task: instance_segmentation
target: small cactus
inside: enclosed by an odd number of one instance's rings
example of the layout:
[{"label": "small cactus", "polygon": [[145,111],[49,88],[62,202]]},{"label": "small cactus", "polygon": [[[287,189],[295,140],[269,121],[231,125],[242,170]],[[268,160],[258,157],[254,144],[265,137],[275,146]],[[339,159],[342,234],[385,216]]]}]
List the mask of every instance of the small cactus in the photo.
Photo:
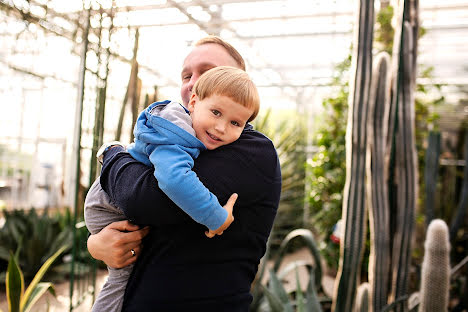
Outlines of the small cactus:
[{"label": "small cactus", "polygon": [[450,260],[449,255],[450,251],[449,236],[449,231],[445,222],[439,219],[435,219],[430,224],[427,231],[425,246],[425,253],[422,266],[421,279],[420,301],[419,312],[447,311],[449,297],[450,273]]},{"label": "small cactus", "polygon": [[367,312],[371,311],[370,308],[370,289],[371,287],[369,283],[364,283],[359,286],[357,290],[356,301],[353,311],[356,312]]}]

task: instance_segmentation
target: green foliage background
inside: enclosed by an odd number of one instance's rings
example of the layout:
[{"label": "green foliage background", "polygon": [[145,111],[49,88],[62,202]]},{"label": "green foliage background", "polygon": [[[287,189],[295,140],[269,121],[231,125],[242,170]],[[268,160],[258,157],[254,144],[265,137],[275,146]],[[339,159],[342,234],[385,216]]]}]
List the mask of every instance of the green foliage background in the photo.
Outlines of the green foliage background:
[{"label": "green foliage background", "polygon": [[305,119],[293,110],[285,110],[273,112],[272,110],[267,110],[257,118],[254,124],[254,128],[264,134],[271,139],[275,146],[280,161],[282,177],[282,186],[281,197],[277,215],[270,240],[271,247],[273,251],[277,249],[281,241],[291,229],[303,227],[304,200],[305,198],[305,174],[307,131]]}]

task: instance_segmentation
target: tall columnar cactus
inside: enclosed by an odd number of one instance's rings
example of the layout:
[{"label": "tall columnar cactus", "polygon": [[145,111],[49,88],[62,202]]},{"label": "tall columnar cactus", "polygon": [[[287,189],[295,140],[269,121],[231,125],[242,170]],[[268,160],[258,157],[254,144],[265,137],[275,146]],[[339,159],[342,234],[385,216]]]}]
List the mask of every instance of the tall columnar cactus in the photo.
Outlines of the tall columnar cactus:
[{"label": "tall columnar cactus", "polygon": [[421,277],[420,301],[419,312],[447,311],[448,306],[450,278],[450,249],[448,228],[445,222],[439,219],[435,219],[430,224],[427,231],[425,246],[425,253],[422,266]]},{"label": "tall columnar cactus", "polygon": [[459,227],[463,224],[466,214],[468,202],[468,134],[465,134],[465,157],[464,178],[460,198],[456,212],[454,216],[450,225],[450,240],[453,241],[456,237]]},{"label": "tall columnar cactus", "polygon": [[[394,157],[395,163],[392,188],[396,197],[392,203],[391,210],[394,214],[394,235],[392,253],[392,268],[393,274],[391,299],[396,300],[407,294],[407,290],[411,251],[411,243],[418,190],[417,189],[417,159],[415,143],[415,133],[414,88],[413,79],[414,71],[412,59],[412,50],[413,44],[412,31],[409,23],[405,22],[402,34],[403,38],[399,55],[400,63],[396,92],[393,96],[397,115],[397,120],[394,145],[395,151]],[[407,311],[406,306],[399,306],[396,311]]]},{"label": "tall columnar cactus", "polygon": [[368,0],[360,0],[355,27],[354,48],[352,62],[352,78],[350,82],[350,94],[346,144],[346,165],[347,169],[343,203],[343,221],[345,225],[344,237],[341,245],[339,269],[333,303],[333,310],[337,312],[342,311],[348,311],[353,305],[360,272],[361,263],[366,231],[365,183],[366,161],[367,125],[368,105],[372,66],[372,51],[374,16],[374,1]]},{"label": "tall columnar cactus", "polygon": [[[385,309],[388,297],[397,311],[407,311],[404,298],[407,290],[412,235],[417,194],[417,169],[414,127],[414,100],[416,39],[413,35],[417,30],[417,16],[418,0],[400,0],[397,14],[398,24],[395,34],[391,73],[391,84],[388,72],[389,56],[378,56],[371,87],[372,44],[374,16],[373,1],[360,0],[356,25],[350,91],[348,124],[346,142],[347,159],[346,164],[347,170],[343,201],[343,221],[345,226],[341,249],[339,269],[333,302],[333,311],[348,311],[352,308],[358,282],[366,228],[366,203],[369,208],[371,228],[371,252],[369,274],[370,285],[369,287],[370,309],[376,311]],[[367,178],[367,191],[364,187]]]},{"label": "tall columnar cactus", "polygon": [[368,129],[368,145],[367,190],[370,231],[370,241],[369,274],[371,306],[373,311],[379,311],[387,304],[390,261],[390,224],[387,180],[388,176],[387,163],[387,147],[386,143],[388,114],[390,97],[390,56],[385,51],[376,56],[372,77],[370,93]]},{"label": "tall columnar cactus", "polygon": [[434,218],[434,214],[435,196],[439,166],[439,161],[441,145],[441,137],[440,132],[430,131],[428,138],[428,146],[426,151],[425,160],[424,176],[426,197],[425,200],[426,219],[426,223],[428,226]]}]

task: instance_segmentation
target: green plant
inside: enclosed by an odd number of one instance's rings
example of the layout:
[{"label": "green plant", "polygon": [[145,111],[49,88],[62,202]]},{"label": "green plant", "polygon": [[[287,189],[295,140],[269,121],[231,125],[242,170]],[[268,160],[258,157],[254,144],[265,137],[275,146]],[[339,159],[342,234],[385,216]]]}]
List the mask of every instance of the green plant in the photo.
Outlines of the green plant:
[{"label": "green plant", "polygon": [[263,310],[271,312],[294,312],[292,311],[301,312],[322,312],[322,309],[313,280],[314,272],[313,268],[311,268],[310,273],[311,278],[310,279],[304,296],[303,291],[299,282],[299,278],[296,266],[296,291],[292,294],[288,294],[280,280],[274,271],[270,269],[270,282],[268,287],[262,286],[266,299],[263,305]]},{"label": "green plant", "polygon": [[52,256],[47,259],[37,272],[25,292],[24,289],[24,281],[23,272],[18,264],[17,257],[10,253],[10,255],[6,277],[6,289],[9,312],[25,312],[30,311],[39,298],[48,291],[55,296],[55,292],[52,283],[48,282],[40,282],[52,264],[58,257],[61,254],[67,249],[67,246],[63,246],[56,251]]},{"label": "green plant", "polygon": [[280,201],[278,211],[270,240],[270,244],[273,252],[278,248],[282,237],[293,228],[303,227],[305,178],[306,148],[306,129],[304,121],[297,113],[291,112],[274,115],[271,110],[267,110],[266,112],[257,118],[254,125],[255,129],[263,133],[274,142],[280,162],[282,175],[282,188]]},{"label": "green plant", "polygon": [[307,165],[308,175],[307,182],[310,186],[310,191],[307,197],[310,207],[310,224],[321,242],[319,246],[321,254],[329,267],[334,271],[338,267],[339,251],[339,245],[329,239],[333,227],[341,217],[342,195],[345,182],[345,146],[346,120],[348,100],[348,84],[345,79],[348,75],[350,65],[351,55],[344,61],[336,66],[332,84],[336,90],[336,96],[327,98],[322,103],[324,111],[317,120],[318,126],[313,139],[313,145],[318,148]]},{"label": "green plant", "polygon": [[[31,281],[35,274],[47,259],[53,255],[62,246],[68,246],[67,250],[71,249],[72,235],[71,226],[66,226],[62,227],[57,219],[49,216],[47,210],[44,210],[42,214],[38,214],[34,208],[28,211],[20,210],[4,211],[5,224],[0,230],[0,270],[4,276],[6,270],[10,251],[15,251],[18,255],[18,265],[23,268],[24,279],[28,282]],[[62,278],[63,274],[55,271],[55,268],[62,262],[57,262],[54,266],[48,273],[48,279]]]},{"label": "green plant", "polygon": [[[292,308],[296,307],[298,311],[321,311],[321,303],[330,304],[330,299],[324,296],[322,286],[322,262],[320,254],[311,231],[306,229],[297,229],[290,232],[282,241],[276,255],[270,258],[271,253],[268,248],[260,266],[259,272],[253,285],[252,290],[254,298],[249,311],[293,311]],[[313,259],[313,263],[302,261],[295,261],[289,264],[280,270],[280,266],[287,252],[294,241],[301,241],[311,253]],[[292,270],[296,270],[296,290],[292,293],[287,293],[280,281],[288,274],[291,274]],[[305,295],[299,283],[297,269],[304,266],[309,274],[309,280]],[[268,286],[262,284],[264,273],[269,262],[273,262],[270,270],[269,281],[266,282]]]}]

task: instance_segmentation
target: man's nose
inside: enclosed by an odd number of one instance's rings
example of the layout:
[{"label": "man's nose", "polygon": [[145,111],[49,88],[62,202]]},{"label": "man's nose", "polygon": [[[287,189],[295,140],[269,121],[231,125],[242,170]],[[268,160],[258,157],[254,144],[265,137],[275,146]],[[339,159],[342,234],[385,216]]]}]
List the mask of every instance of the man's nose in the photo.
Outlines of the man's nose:
[{"label": "man's nose", "polygon": [[199,76],[197,75],[192,75],[192,76],[189,82],[188,87],[189,91],[192,92],[193,87],[197,80],[198,80]]}]

